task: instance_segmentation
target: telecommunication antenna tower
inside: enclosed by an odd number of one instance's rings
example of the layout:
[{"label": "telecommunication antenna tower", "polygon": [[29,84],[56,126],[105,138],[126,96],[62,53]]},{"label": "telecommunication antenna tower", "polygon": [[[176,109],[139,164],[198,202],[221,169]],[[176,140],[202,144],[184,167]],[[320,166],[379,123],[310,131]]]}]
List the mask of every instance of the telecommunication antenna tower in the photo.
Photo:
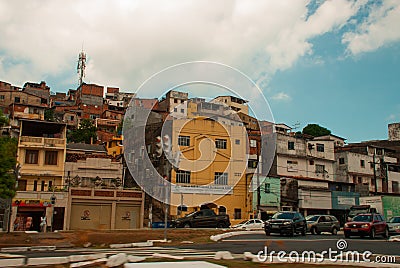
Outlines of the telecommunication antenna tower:
[{"label": "telecommunication antenna tower", "polygon": [[83,78],[85,77],[86,61],[86,55],[83,50],[79,53],[79,56],[77,68],[77,72],[79,76],[79,85],[80,87],[83,83]]},{"label": "telecommunication antenna tower", "polygon": [[300,123],[298,120],[292,127],[292,128],[294,131],[300,127]]}]

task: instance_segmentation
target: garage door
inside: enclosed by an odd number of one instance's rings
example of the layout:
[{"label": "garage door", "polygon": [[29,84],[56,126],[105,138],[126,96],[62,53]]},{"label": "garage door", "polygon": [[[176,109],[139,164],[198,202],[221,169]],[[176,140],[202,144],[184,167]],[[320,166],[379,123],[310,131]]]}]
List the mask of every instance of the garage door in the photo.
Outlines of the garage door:
[{"label": "garage door", "polygon": [[116,213],[115,229],[132,229],[139,228],[140,214],[140,207],[138,206],[133,206],[117,204]]},{"label": "garage door", "polygon": [[70,228],[71,230],[82,229],[111,229],[111,204],[74,203],[73,202],[71,207]]}]

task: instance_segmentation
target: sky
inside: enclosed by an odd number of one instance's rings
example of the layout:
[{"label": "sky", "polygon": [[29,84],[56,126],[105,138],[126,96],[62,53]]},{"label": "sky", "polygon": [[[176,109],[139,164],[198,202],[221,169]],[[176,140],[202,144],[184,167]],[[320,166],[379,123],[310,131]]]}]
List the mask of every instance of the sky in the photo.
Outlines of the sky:
[{"label": "sky", "polygon": [[309,123],[316,123],[328,128],[336,135],[346,138],[348,142],[354,142],[387,138],[387,123],[400,122],[400,30],[400,1],[394,0],[369,1],[337,0],[331,1],[311,0],[217,1],[154,1],[134,0],[104,1],[74,0],[68,1],[48,0],[14,1],[0,0],[0,80],[21,87],[26,81],[35,82],[46,81],[52,92],[65,92],[78,86],[77,61],[79,52],[83,49],[88,57],[85,82],[118,87],[127,92],[135,92],[141,84],[154,74],[170,66],[191,61],[211,61],[227,65],[241,71],[256,83],[267,100],[276,122],[296,127],[300,130]]}]

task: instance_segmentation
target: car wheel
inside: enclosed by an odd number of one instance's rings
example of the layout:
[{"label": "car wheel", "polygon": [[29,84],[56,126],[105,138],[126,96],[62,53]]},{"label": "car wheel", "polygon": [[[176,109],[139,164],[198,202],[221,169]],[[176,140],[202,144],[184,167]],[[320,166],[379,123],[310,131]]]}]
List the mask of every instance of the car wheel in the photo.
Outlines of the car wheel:
[{"label": "car wheel", "polygon": [[223,222],[220,222],[217,224],[217,228],[224,228],[225,226]]},{"label": "car wheel", "polygon": [[376,235],[375,230],[373,227],[370,232],[370,238],[374,239],[375,237],[375,233]]},{"label": "car wheel", "polygon": [[332,232],[331,230],[332,235],[337,235],[338,230],[337,229],[336,227],[333,227]]},{"label": "car wheel", "polygon": [[345,238],[350,238],[350,234],[346,233],[344,234]]},{"label": "car wheel", "polygon": [[304,227],[301,232],[301,235],[304,236],[306,235],[306,228]]},{"label": "car wheel", "polygon": [[295,233],[295,229],[293,225],[289,234],[289,236],[293,237]]},{"label": "car wheel", "polygon": [[383,234],[384,239],[385,238],[388,238],[389,236],[389,232],[388,228],[385,228],[385,230]]},{"label": "car wheel", "polygon": [[314,236],[316,233],[316,228],[314,227],[312,227],[310,231]]},{"label": "car wheel", "polygon": [[190,228],[191,227],[189,223],[186,223],[182,226],[185,228]]}]

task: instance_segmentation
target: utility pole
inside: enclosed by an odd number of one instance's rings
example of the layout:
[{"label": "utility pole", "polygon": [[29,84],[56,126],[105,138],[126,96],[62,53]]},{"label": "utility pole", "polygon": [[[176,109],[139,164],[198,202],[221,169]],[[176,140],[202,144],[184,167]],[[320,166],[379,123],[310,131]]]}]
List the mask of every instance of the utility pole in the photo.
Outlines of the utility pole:
[{"label": "utility pole", "polygon": [[[385,162],[384,157],[383,155],[380,161],[381,167],[380,171],[381,169],[382,184],[382,191],[384,192],[388,192],[388,163]],[[383,187],[384,184],[385,187]]]},{"label": "utility pole", "polygon": [[54,229],[53,225],[55,209],[56,198],[55,195],[55,182],[53,179],[52,191],[51,204],[52,208],[51,221],[51,231],[52,233]]},{"label": "utility pole", "polygon": [[374,186],[375,190],[374,191],[374,195],[377,195],[377,181],[376,170],[375,165],[377,164],[375,160],[376,158],[376,153],[374,149],[373,158],[373,163],[372,161],[373,166],[373,170]]}]

